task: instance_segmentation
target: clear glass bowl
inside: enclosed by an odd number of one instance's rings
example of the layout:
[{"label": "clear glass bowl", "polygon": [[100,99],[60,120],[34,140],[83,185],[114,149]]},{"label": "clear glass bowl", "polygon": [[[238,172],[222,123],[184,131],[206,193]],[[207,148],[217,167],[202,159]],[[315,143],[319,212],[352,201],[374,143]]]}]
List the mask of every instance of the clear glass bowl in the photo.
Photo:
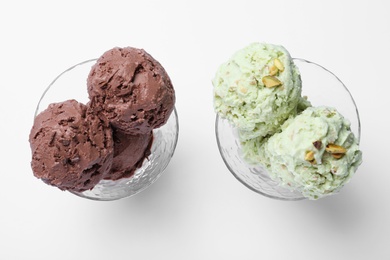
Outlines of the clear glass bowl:
[{"label": "clear glass bowl", "polygon": [[[169,163],[174,153],[178,139],[179,127],[178,118],[176,109],[175,108],[166,124],[159,128],[153,130],[154,139],[151,149],[151,154],[148,159],[145,159],[141,167],[137,169],[132,177],[120,179],[115,181],[107,180],[101,180],[93,189],[82,192],[71,192],[76,195],[88,199],[106,201],[111,200],[115,200],[131,196],[145,189],[159,178]],[[39,100],[34,116],[46,109],[50,103],[61,102],[70,99],[74,99],[85,104],[89,101],[87,89],[87,77],[91,68],[95,63],[97,59],[92,59],[74,65],[57,76],[46,89]]]},{"label": "clear glass bowl", "polygon": [[[306,198],[297,191],[292,191],[279,185],[279,183],[271,179],[266,169],[259,165],[254,166],[247,163],[241,158],[241,147],[237,131],[227,120],[220,118],[217,114],[215,127],[217,143],[221,155],[227,167],[234,176],[243,184],[250,189],[258,193],[268,197],[283,200],[301,200]],[[294,62],[297,66],[301,74],[302,84],[302,95],[307,97],[313,106],[321,106],[321,105],[334,107],[346,118],[351,122],[351,130],[360,142],[360,120],[358,110],[354,100],[350,92],[340,79],[333,73],[319,64],[298,58],[293,58]]]}]

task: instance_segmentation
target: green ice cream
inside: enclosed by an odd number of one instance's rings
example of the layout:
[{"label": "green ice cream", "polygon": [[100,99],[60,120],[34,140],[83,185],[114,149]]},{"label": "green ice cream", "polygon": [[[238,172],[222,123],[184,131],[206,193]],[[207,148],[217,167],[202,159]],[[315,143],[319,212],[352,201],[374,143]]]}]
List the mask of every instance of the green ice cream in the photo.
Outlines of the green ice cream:
[{"label": "green ice cream", "polygon": [[[258,137],[250,139],[244,140],[240,140],[241,148],[241,155],[247,163],[252,164],[259,164],[257,163],[265,164],[264,159],[265,161],[264,155],[261,151],[260,149],[265,142],[267,141],[270,136],[269,136],[265,138],[263,137]],[[286,121],[290,120],[296,116],[298,114],[299,114],[307,108],[312,106],[310,102],[305,98],[303,97],[299,100],[296,112],[296,115],[294,112]],[[279,126],[279,129],[274,133],[278,133],[282,131],[281,126]],[[240,132],[237,133],[240,135]]]},{"label": "green ice cream", "polygon": [[246,140],[259,137],[262,138],[273,134],[279,129],[281,124],[290,116],[296,115],[298,103],[301,101],[301,82],[298,70],[294,64],[290,55],[284,47],[276,45],[261,43],[254,43],[235,53],[230,60],[220,66],[213,81],[214,91],[214,107],[219,116],[226,119],[239,129],[241,139]]},{"label": "green ice cream", "polygon": [[291,118],[284,123],[282,127],[282,132],[275,134],[262,144],[256,143],[252,140],[245,144],[244,148],[249,150],[252,149],[250,153],[257,153],[257,160],[263,164],[268,170],[272,178],[280,182],[280,184],[291,189],[300,191],[306,197],[310,199],[317,199],[336,192],[345,184],[347,183],[355,172],[362,161],[362,154],[358,146],[358,141],[350,129],[350,123],[336,109],[328,107],[310,107],[294,118]]},{"label": "green ice cream", "polygon": [[299,72],[290,55],[284,47],[276,45],[261,43],[253,43],[237,52],[225,63],[220,66],[213,81],[214,91],[214,108],[221,118],[227,119],[238,131],[238,135],[241,145],[242,156],[247,163],[264,165],[272,178],[283,186],[300,192],[309,199],[317,199],[336,192],[348,182],[362,161],[362,155],[358,145],[358,141],[350,129],[350,123],[335,108],[325,107],[311,107],[311,103],[300,95],[302,86]]}]

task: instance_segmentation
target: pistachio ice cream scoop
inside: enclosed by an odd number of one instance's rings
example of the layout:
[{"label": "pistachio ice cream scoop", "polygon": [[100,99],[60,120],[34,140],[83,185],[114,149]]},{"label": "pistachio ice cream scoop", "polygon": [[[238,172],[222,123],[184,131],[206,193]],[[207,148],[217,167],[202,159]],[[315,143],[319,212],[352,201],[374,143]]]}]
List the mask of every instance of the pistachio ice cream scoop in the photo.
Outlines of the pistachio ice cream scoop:
[{"label": "pistachio ice cream scoop", "polygon": [[298,105],[301,100],[301,82],[299,73],[297,68],[294,64],[290,55],[284,47],[277,45],[262,43],[254,43],[238,51],[225,63],[220,66],[213,81],[214,91],[214,107],[219,116],[226,119],[239,129],[240,137],[242,140],[246,140],[259,137],[262,138],[274,134],[288,117],[296,115]]},{"label": "pistachio ice cream scoop", "polygon": [[271,177],[280,182],[281,185],[291,189],[300,191],[304,196],[310,199],[317,199],[336,192],[347,183],[355,172],[362,161],[362,154],[359,148],[357,139],[350,129],[350,122],[346,119],[334,108],[322,106],[320,107],[309,107],[299,115],[286,121],[282,126],[282,131],[273,135],[261,145],[257,148],[258,154],[257,159],[267,168]]}]

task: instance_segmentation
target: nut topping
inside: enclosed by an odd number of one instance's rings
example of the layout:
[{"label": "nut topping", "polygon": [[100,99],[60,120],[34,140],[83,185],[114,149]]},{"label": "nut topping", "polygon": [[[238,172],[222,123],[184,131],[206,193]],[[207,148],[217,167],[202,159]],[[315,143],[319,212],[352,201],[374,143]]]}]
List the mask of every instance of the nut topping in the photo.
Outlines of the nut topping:
[{"label": "nut topping", "polygon": [[346,149],[344,147],[334,144],[328,144],[325,149],[328,152],[334,157],[332,158],[338,159],[342,158],[346,152]]},{"label": "nut topping", "polygon": [[277,58],[274,60],[274,64],[278,69],[278,70],[282,71],[280,72],[284,71],[284,66],[282,62]]},{"label": "nut topping", "polygon": [[273,65],[269,67],[269,75],[273,76],[277,74],[279,71],[279,69],[274,65]]},{"label": "nut topping", "polygon": [[318,141],[313,142],[313,146],[318,150],[322,148],[322,142],[320,140],[316,140]]},{"label": "nut topping", "polygon": [[314,160],[314,152],[312,151],[307,151],[305,156],[305,160],[309,162],[313,162]]},{"label": "nut topping", "polygon": [[343,157],[345,155],[342,153],[335,153],[331,155],[336,159],[339,159]]},{"label": "nut topping", "polygon": [[346,149],[343,147],[335,144],[331,144],[331,143],[327,145],[325,149],[328,152],[334,154],[344,154],[346,153]]},{"label": "nut topping", "polygon": [[268,88],[272,88],[282,85],[282,82],[280,80],[273,76],[271,76],[267,75],[269,76],[264,76],[262,79],[263,84]]}]

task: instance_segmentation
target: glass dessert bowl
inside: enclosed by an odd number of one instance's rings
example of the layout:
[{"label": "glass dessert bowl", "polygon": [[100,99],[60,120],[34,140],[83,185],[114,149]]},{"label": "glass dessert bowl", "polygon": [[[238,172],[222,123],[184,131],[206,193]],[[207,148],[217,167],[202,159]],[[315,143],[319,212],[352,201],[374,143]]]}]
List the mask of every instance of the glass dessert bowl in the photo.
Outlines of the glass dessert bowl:
[{"label": "glass dessert bowl", "polygon": [[[179,126],[177,112],[175,107],[167,122],[162,126],[153,130],[153,141],[150,150],[150,154],[144,160],[141,166],[137,168],[131,177],[115,180],[109,180],[103,179],[92,189],[81,192],[69,191],[78,196],[88,199],[106,201],[119,199],[131,196],[145,189],[158,179],[168,165],[174,153],[178,138]],[[85,104],[89,101],[86,83],[88,74],[97,59],[92,59],[77,64],[69,68],[57,76],[50,84],[43,93],[36,107],[35,116],[47,108],[49,104],[54,103],[61,102],[65,100],[73,99]]]},{"label": "glass dessert bowl", "polygon": [[[215,127],[217,143],[222,159],[231,173],[243,184],[250,189],[258,193],[268,197],[283,200],[301,200],[306,198],[299,192],[288,189],[280,185],[279,182],[272,179],[266,169],[259,164],[249,164],[243,158],[241,144],[238,135],[238,130],[230,124],[228,120],[220,118],[217,113]],[[324,106],[335,107],[351,124],[351,130],[355,135],[358,141],[360,141],[360,120],[358,110],[351,94],[348,89],[338,77],[329,70],[318,64],[303,59],[295,58],[293,60],[300,72],[302,81],[302,96],[306,96],[313,106]]]}]

